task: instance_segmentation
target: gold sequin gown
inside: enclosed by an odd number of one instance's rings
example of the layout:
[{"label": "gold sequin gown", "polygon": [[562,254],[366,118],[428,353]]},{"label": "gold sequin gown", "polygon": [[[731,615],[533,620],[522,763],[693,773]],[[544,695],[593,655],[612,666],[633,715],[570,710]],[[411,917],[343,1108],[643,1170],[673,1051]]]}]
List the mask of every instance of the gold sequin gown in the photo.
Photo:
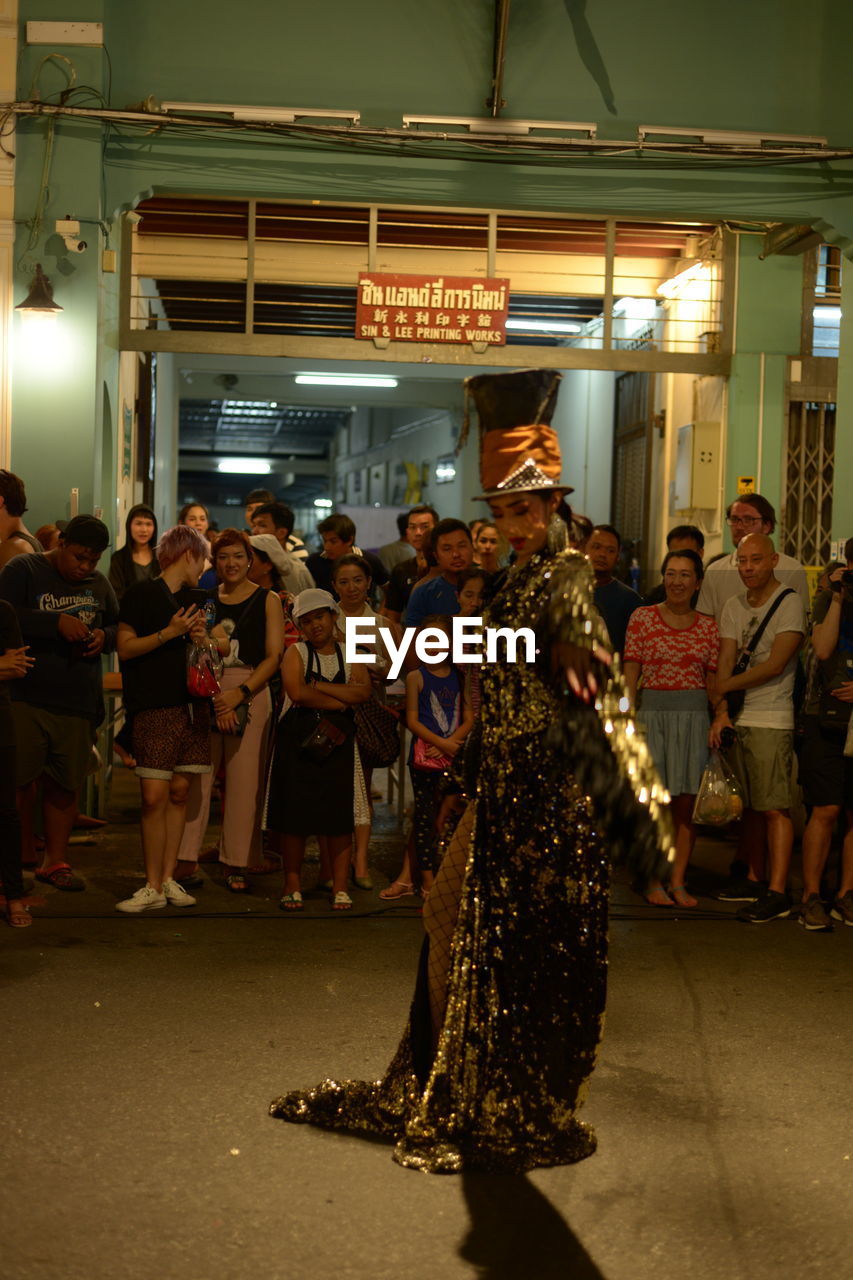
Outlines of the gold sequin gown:
[{"label": "gold sequin gown", "polygon": [[436,1049],[431,1032],[427,984],[429,943],[425,943],[409,1022],[395,1056],[381,1081],[324,1081],[312,1089],[289,1093],[271,1103],[271,1114],[284,1120],[382,1134],[395,1141],[394,1159],[404,1165],[435,1173],[474,1168],[508,1172],[578,1161],[595,1151],[595,1134],[576,1115],[596,1056],[605,1005],[609,868],[615,854],[644,875],[658,871],[673,854],[666,800],[642,740],[635,736],[618,671],[610,674],[594,709],[568,694],[563,680],[553,678],[555,645],[606,643],[606,632],[592,604],[592,578],[584,556],[545,550],[511,572],[485,617],[486,626],[535,629],[538,662],[498,662],[481,666],[481,718],[465,758],[469,811],[458,829],[465,839],[464,876],[450,951],[446,1006]]}]

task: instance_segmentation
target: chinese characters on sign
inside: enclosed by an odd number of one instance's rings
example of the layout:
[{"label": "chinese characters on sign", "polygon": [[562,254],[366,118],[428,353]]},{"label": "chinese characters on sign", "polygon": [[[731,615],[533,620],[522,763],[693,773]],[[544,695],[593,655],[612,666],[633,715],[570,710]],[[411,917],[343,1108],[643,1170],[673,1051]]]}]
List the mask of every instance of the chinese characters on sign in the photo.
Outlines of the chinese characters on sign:
[{"label": "chinese characters on sign", "polygon": [[505,330],[509,301],[509,279],[359,273],[356,319],[356,337],[360,339],[384,338],[396,341],[465,343],[501,345],[505,343]]}]

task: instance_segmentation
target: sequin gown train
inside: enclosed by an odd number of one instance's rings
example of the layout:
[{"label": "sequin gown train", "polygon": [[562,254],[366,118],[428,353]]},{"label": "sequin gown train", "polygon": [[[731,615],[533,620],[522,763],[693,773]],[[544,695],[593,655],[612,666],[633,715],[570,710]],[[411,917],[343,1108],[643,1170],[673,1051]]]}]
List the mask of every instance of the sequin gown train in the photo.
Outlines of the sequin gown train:
[{"label": "sequin gown train", "polygon": [[312,1089],[289,1093],[271,1103],[271,1114],[284,1120],[382,1134],[396,1140],[394,1158],[403,1165],[437,1173],[476,1168],[508,1172],[577,1161],[595,1151],[595,1134],[576,1116],[596,1055],[605,1004],[609,865],[622,855],[640,872],[657,871],[672,852],[665,800],[646,750],[625,713],[624,688],[617,672],[610,678],[595,709],[581,705],[552,674],[553,644],[607,642],[592,602],[592,579],[584,556],[544,550],[511,573],[485,618],[486,626],[534,629],[538,661],[489,663],[481,668],[482,701],[478,731],[465,759],[470,805],[463,885],[451,946],[446,1010],[434,1053],[427,995],[427,942],[424,949],[409,1021],[395,1057],[381,1081],[324,1081]]}]

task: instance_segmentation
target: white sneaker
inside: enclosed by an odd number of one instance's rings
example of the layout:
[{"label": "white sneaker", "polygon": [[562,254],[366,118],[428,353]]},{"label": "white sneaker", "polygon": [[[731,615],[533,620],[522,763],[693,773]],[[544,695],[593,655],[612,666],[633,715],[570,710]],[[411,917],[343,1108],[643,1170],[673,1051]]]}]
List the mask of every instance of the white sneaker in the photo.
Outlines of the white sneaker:
[{"label": "white sneaker", "polygon": [[163,893],[157,891],[147,883],[129,898],[116,904],[116,909],[125,913],[139,913],[150,908],[161,908],[166,906],[167,899]]},{"label": "white sneaker", "polygon": [[162,891],[165,896],[166,901],[172,905],[178,907],[189,907],[197,904],[197,899],[189,894],[179,883],[172,878],[163,881],[163,886]]}]

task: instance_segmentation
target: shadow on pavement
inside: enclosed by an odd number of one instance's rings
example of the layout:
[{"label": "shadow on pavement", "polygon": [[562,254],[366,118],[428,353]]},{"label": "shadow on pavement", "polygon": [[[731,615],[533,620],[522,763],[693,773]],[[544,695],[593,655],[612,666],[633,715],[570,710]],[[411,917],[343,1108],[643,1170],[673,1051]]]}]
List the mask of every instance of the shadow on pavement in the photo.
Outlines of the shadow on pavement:
[{"label": "shadow on pavement", "polygon": [[525,1276],[537,1280],[605,1280],[604,1276],[559,1213],[527,1177],[468,1172],[462,1175],[462,1188],[471,1221],[469,1230],[459,1247],[459,1256],[473,1267],[478,1280],[517,1280]]}]

